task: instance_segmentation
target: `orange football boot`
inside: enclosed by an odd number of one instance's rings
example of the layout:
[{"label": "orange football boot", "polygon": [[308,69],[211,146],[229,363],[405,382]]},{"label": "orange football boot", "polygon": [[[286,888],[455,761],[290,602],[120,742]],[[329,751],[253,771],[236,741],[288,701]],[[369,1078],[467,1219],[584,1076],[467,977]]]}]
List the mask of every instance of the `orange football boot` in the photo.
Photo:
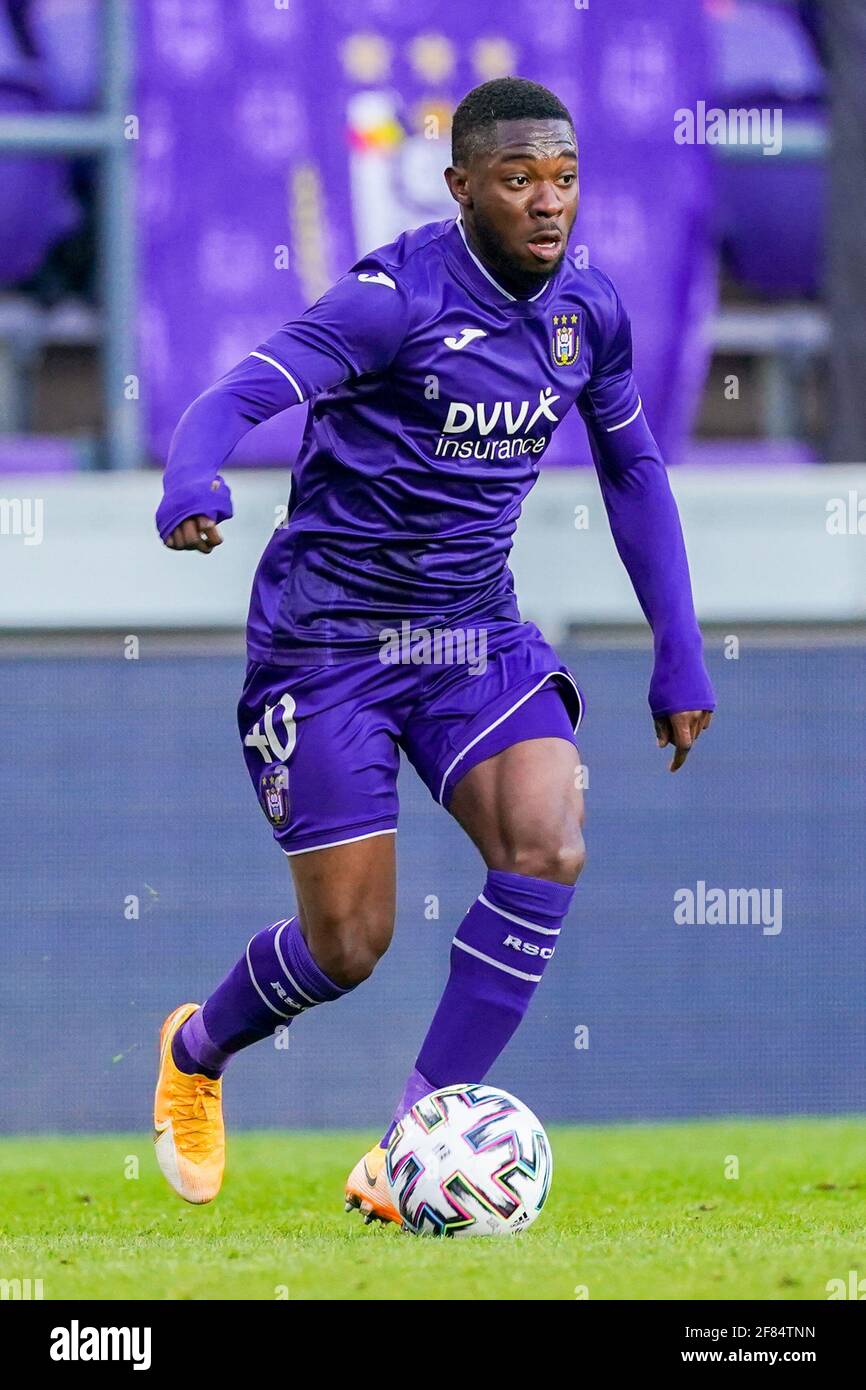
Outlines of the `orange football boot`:
[{"label": "orange football boot", "polygon": [[402,1225],[402,1218],[394,1202],[386,1182],[385,1169],[386,1151],[377,1144],[354,1167],[347,1180],[345,1210],[359,1209],[363,1213],[365,1225],[377,1221],[384,1223],[392,1222]]},{"label": "orange football boot", "polygon": [[167,1016],[161,1028],[159,1069],[154,1105],[154,1138],[157,1161],[168,1183],[187,1202],[198,1204],[210,1202],[219,1193],[225,1166],[225,1133],[222,1114],[221,1092],[222,1082],[199,1074],[189,1075],[180,1071],[172,1060],[171,1043],[177,1029],[201,1006],[187,1002]]}]

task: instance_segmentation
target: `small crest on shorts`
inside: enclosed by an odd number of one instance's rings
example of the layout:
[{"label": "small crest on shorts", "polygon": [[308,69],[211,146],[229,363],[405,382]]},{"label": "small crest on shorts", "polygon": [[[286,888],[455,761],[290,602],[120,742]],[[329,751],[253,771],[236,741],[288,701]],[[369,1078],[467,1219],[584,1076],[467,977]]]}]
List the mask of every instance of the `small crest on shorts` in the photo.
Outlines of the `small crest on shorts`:
[{"label": "small crest on shorts", "polygon": [[551,351],[554,363],[559,366],[571,365],[576,361],[580,350],[580,315],[574,311],[561,311],[553,314],[552,325]]},{"label": "small crest on shorts", "polygon": [[282,828],[288,823],[289,815],[288,771],[284,764],[271,764],[261,774],[259,786],[261,804],[268,819],[275,828]]}]

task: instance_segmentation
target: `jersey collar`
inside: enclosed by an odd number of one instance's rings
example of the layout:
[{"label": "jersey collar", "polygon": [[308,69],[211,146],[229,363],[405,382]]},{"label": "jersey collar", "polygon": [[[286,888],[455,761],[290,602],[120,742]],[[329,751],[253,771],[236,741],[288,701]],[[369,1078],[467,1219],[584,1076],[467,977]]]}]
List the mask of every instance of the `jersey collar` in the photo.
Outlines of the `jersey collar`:
[{"label": "jersey collar", "polygon": [[528,298],[518,298],[502,286],[469,247],[461,216],[457,216],[451,234],[447,237],[448,255],[452,267],[461,279],[468,283],[487,304],[492,304],[513,316],[526,316],[532,314],[550,292],[551,286],[558,278],[558,272],[534,295]]}]

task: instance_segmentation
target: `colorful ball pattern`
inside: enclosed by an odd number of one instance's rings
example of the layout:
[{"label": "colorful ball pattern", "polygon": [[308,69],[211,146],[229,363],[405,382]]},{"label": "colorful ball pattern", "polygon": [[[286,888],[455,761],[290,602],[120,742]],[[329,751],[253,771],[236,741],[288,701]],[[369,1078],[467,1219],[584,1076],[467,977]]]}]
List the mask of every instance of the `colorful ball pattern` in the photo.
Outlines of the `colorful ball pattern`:
[{"label": "colorful ball pattern", "polygon": [[451,1237],[513,1235],[535,1222],[547,1198],[551,1185],[553,1162],[549,1140],[538,1118],[518,1099],[499,1088],[482,1084],[460,1083],[437,1090],[418,1102],[397,1125],[387,1152],[385,1176],[408,1233]]}]

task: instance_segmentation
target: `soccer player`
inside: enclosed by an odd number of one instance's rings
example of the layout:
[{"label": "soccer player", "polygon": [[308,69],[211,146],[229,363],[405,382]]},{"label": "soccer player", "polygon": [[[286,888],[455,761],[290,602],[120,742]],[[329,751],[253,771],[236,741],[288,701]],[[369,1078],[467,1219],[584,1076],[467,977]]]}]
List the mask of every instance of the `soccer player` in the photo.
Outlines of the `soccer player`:
[{"label": "soccer player", "polygon": [[222,540],[217,524],[233,514],[220,469],[245,431],[288,407],[309,402],[306,429],[291,481],[287,523],[273,532],[255,576],[248,625],[248,665],[237,717],[244,754],[258,799],[292,870],[298,913],[255,932],[238,962],[202,1005],[183,1004],[163,1024],[155,1109],[156,1155],[169,1184],[189,1202],[208,1202],[220,1188],[225,1156],[220,1077],[233,1056],[312,1007],[333,1003],[365,981],[390,943],[394,920],[398,746],[478,848],[487,868],[482,890],[455,931],[446,988],[381,1143],[361,1159],[347,1181],[346,1200],[368,1219],[399,1220],[384,1184],[385,1145],[396,1121],[424,1095],[446,1084],[482,1080],[520,1023],[555,951],[584,859],[576,735],[584,703],[574,677],[534,624],[521,621],[507,559],[522,503],[539,473],[553,430],[575,403],[586,424],[614,539],[654,636],[654,662],[648,697],[659,745],[673,747],[672,770],[680,768],[714,709],[675,502],[634,382],[629,321],[612,282],[599,269],[577,269],[566,252],[578,205],[577,149],[571,116],[551,91],[526,80],[505,77],[471,90],[453,115],[453,164],[445,174],[458,217],[415,229],[360,260],[318,303],[266,340],[188,407],[172,440],[156,523],[166,547],[209,554]]}]

